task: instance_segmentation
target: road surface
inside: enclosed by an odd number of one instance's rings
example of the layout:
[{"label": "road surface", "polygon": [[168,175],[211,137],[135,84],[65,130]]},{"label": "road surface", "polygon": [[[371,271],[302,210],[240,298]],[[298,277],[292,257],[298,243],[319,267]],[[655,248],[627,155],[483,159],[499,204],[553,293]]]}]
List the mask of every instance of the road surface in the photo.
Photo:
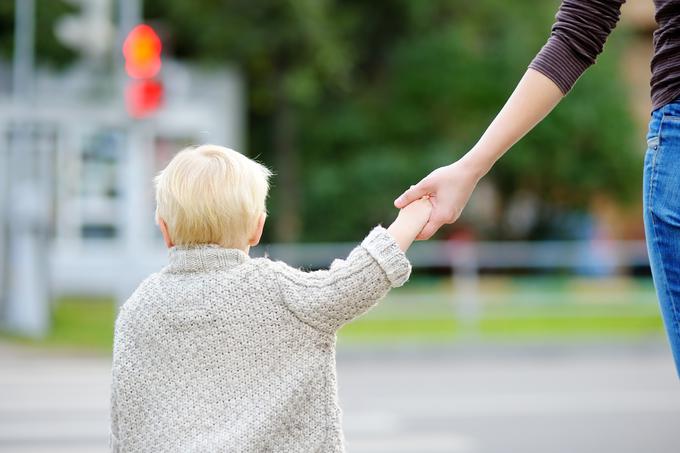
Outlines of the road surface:
[{"label": "road surface", "polygon": [[[341,351],[338,360],[340,394],[349,453],[502,453],[513,452],[588,453],[625,452],[670,453],[680,451],[680,388],[666,346],[659,342],[651,346],[593,348],[586,345],[529,352],[507,353],[482,348],[479,352],[471,349],[392,352]],[[0,343],[0,453],[98,453],[107,451],[109,379],[110,366],[107,357],[73,356],[43,352]]]}]

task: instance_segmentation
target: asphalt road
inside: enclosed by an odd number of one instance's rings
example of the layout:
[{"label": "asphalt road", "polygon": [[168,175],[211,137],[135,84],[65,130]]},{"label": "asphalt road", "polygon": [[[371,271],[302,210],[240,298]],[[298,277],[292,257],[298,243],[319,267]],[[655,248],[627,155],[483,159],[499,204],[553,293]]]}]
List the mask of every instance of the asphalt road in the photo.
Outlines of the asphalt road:
[{"label": "asphalt road", "polygon": [[[340,394],[349,453],[389,452],[394,453],[465,452],[474,453],[519,452],[640,453],[672,453],[680,451],[680,386],[665,345],[660,344],[632,346],[545,348],[528,352],[522,348],[510,352],[497,348],[396,352],[341,351],[338,361]],[[0,452],[35,453],[97,453],[107,451],[109,364],[107,358],[63,356],[7,346],[0,343]]]}]

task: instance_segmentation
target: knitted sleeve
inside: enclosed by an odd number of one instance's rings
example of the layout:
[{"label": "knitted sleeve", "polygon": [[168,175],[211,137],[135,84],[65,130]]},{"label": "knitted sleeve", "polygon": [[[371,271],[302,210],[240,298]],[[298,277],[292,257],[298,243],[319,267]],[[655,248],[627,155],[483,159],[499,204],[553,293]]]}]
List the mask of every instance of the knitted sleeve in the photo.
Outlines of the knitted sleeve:
[{"label": "knitted sleeve", "polygon": [[619,20],[621,7],[625,0],[563,0],[556,17],[549,40],[528,67],[540,72],[549,78],[559,87],[563,94],[567,94],[577,80],[588,67],[595,63],[596,58],[602,51],[607,38]]},{"label": "knitted sleeve", "polygon": [[367,311],[393,287],[401,286],[410,276],[411,266],[405,255],[384,228],[376,227],[364,240],[361,245],[355,248],[346,259],[334,261],[329,270],[306,272],[291,267],[281,262],[272,263],[282,297],[285,303],[295,316],[303,322],[325,332],[334,332],[344,324]]}]

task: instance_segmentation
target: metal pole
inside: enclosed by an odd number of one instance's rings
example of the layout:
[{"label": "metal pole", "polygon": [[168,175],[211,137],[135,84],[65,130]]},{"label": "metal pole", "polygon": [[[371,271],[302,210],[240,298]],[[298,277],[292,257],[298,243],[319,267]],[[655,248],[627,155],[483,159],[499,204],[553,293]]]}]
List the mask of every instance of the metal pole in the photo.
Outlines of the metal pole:
[{"label": "metal pole", "polygon": [[[12,96],[16,104],[27,98],[31,88],[34,62],[34,21],[35,5],[34,0],[15,0],[15,19],[13,65]],[[0,158],[4,163],[4,173],[1,177],[9,179],[0,181],[0,206],[2,218],[6,219],[0,226],[0,298],[1,306],[4,316],[8,297],[9,269],[8,263],[9,257],[7,249],[10,242],[7,237],[12,220],[9,215],[7,203],[8,197],[7,192],[10,186],[11,173],[7,169],[12,160],[12,154],[15,147],[12,143],[7,150],[0,151],[8,154]]]},{"label": "metal pole", "polygon": [[[49,315],[47,240],[46,236],[47,222],[47,192],[41,181],[43,177],[34,164],[36,149],[31,133],[33,129],[30,118],[15,118],[11,126],[14,131],[10,151],[11,172],[9,176],[8,236],[9,262],[7,289],[7,326],[12,330],[23,335],[38,337],[44,336],[48,329]],[[13,70],[13,97],[15,106],[32,102],[34,62],[35,0],[16,0],[14,63]]]},{"label": "metal pole", "polygon": [[118,0],[118,22],[116,44],[116,48],[113,54],[114,80],[116,81],[120,98],[122,99],[128,81],[127,76],[124,70],[125,64],[124,57],[122,51],[124,41],[129,33],[142,19],[142,8],[140,0]]},{"label": "metal pole", "polygon": [[[126,270],[118,278],[117,304],[121,305],[130,295],[138,283],[137,257],[147,246],[147,222],[152,216],[144,216],[152,211],[145,209],[147,204],[145,186],[151,183],[149,157],[146,153],[150,152],[145,129],[136,120],[129,120],[127,130],[127,140],[124,158],[120,163],[122,178],[119,178],[122,208],[121,225],[121,238],[125,251],[121,268]],[[142,21],[142,5],[140,0],[119,0],[119,11],[118,44],[116,65],[121,95],[124,91],[127,77],[123,70],[124,62],[121,50],[126,37],[133,28]]]},{"label": "metal pole", "polygon": [[8,149],[0,145],[0,220],[0,249],[0,323],[3,321],[6,313],[8,272],[8,260],[9,258],[7,249],[8,243],[7,239],[9,218],[8,213],[8,196],[7,196],[9,185],[9,156]]},{"label": "metal pole", "polygon": [[35,15],[35,0],[15,0],[15,30],[13,72],[13,88],[14,100],[18,102],[23,101],[30,95],[33,82],[34,64]]},{"label": "metal pole", "polygon": [[140,0],[119,0],[118,5],[118,16],[119,22],[118,26],[117,49],[115,53],[116,57],[116,68],[122,68],[123,57],[121,51],[124,40],[133,27],[141,22],[142,18],[142,5]]},{"label": "metal pole", "polygon": [[479,333],[478,328],[478,323],[480,319],[481,306],[480,295],[478,258],[475,244],[466,242],[457,244],[452,253],[452,280],[454,295],[454,305],[458,320],[460,321],[463,334],[468,337],[474,337]]}]

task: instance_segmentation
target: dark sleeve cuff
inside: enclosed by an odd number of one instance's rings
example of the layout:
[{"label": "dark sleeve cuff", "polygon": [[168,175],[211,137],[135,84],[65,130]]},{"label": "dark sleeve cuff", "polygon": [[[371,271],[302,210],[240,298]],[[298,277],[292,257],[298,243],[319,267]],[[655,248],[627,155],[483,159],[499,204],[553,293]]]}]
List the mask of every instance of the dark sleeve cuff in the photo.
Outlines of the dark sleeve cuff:
[{"label": "dark sleeve cuff", "polygon": [[530,64],[529,68],[533,69],[541,73],[553,81],[565,96],[568,93],[578,79],[593,62],[585,60],[577,54],[565,43],[557,36],[553,35]]},{"label": "dark sleeve cuff", "polygon": [[403,251],[399,247],[395,241],[385,228],[378,226],[372,230],[369,234],[363,241],[361,245],[376,261],[384,271],[393,288],[403,285],[409,278],[411,271],[411,266]]}]

